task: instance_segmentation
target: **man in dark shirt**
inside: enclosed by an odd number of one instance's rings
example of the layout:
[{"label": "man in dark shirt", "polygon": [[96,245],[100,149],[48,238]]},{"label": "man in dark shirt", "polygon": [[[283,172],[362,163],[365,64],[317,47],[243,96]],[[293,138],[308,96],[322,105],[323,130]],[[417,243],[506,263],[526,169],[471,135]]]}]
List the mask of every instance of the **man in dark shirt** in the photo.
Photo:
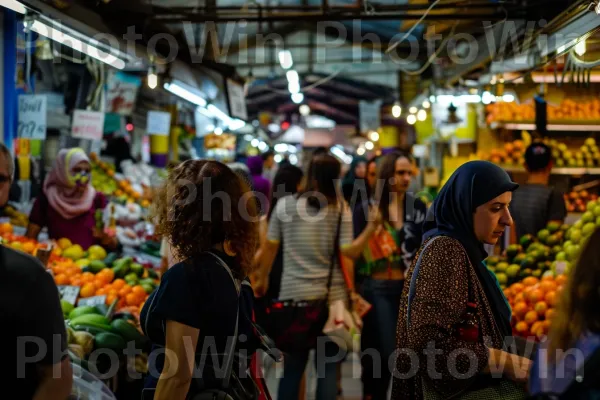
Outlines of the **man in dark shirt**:
[{"label": "man in dark shirt", "polygon": [[[57,289],[51,276],[38,260],[25,254],[0,245],[0,314],[3,323],[0,332],[0,342],[4,344],[0,353],[0,373],[3,391],[12,399],[32,399],[36,400],[65,399],[71,394],[72,381],[72,372],[69,358],[66,353],[66,333]],[[6,204],[13,178],[14,166],[9,151],[4,145],[0,143],[0,208]]]},{"label": "man in dark shirt", "polygon": [[535,235],[550,222],[557,222],[562,224],[566,215],[566,209],[562,193],[548,185],[549,179],[553,164],[550,148],[542,143],[537,142],[532,144],[526,149],[525,158],[526,167],[529,174],[527,182],[514,192],[512,201],[510,205],[510,210],[515,223],[517,239],[526,234]]}]

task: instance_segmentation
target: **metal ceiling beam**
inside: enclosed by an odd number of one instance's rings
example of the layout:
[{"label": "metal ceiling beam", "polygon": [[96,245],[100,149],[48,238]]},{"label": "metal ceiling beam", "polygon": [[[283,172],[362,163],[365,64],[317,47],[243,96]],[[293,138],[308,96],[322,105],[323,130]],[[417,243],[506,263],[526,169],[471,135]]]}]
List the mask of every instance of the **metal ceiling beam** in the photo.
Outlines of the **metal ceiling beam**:
[{"label": "metal ceiling beam", "polygon": [[280,36],[284,38],[289,35],[296,32],[301,31],[306,29],[306,25],[301,23],[296,22],[284,25],[269,32],[268,33],[258,32],[253,36],[242,42],[231,45],[226,55],[238,54],[241,51],[256,47],[262,44],[270,45],[271,41],[266,41],[267,35],[271,35]]}]

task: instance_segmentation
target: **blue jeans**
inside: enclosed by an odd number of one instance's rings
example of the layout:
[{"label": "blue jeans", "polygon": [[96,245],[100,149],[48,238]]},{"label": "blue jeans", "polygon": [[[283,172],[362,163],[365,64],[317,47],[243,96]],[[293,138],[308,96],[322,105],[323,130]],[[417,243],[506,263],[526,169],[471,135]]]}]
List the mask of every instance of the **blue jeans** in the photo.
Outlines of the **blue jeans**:
[{"label": "blue jeans", "polygon": [[[329,400],[336,399],[337,395],[337,366],[344,358],[345,354],[341,351],[337,345],[325,337],[319,339],[317,346],[315,357],[315,365],[317,373],[317,387],[316,400]],[[297,399],[300,391],[300,384],[308,361],[309,351],[284,355],[284,367],[283,376],[279,384],[278,395],[278,399],[285,400]]]},{"label": "blue jeans", "polygon": [[[373,308],[365,317],[363,321],[362,343],[361,344],[362,350],[361,363],[368,368],[363,368],[363,398],[371,398],[375,400],[386,400],[388,389],[391,378],[391,371],[389,365],[390,358],[396,349],[396,331],[400,300],[405,280],[376,280],[368,278],[364,281],[362,287],[362,293],[365,299],[372,304]],[[374,349],[379,357],[369,355]]]}]

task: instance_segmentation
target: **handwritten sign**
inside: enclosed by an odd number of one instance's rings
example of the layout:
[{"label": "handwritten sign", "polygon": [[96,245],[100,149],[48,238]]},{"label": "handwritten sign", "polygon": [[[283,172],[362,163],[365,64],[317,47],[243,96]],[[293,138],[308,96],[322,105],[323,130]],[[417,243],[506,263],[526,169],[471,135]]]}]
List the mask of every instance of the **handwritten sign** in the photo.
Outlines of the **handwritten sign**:
[{"label": "handwritten sign", "polygon": [[71,132],[73,137],[85,139],[97,140],[101,140],[103,136],[104,122],[104,113],[84,110],[75,110],[73,116],[72,128]]},{"label": "handwritten sign", "polygon": [[19,95],[18,122],[18,129],[17,134],[19,138],[30,139],[46,139],[47,111],[47,97],[44,95]]},{"label": "handwritten sign", "polygon": [[149,111],[147,115],[147,123],[146,130],[148,134],[153,135],[168,136],[170,132],[171,114],[167,112],[155,111]]},{"label": "handwritten sign", "polygon": [[62,286],[58,286],[58,290],[61,296],[61,299],[73,305],[75,305],[77,301],[78,295],[79,297],[80,287],[78,286],[64,286],[60,285]]},{"label": "handwritten sign", "polygon": [[79,299],[78,306],[89,306],[104,305],[106,301],[107,296],[105,295],[101,295],[97,296],[94,296],[86,298]]},{"label": "handwritten sign", "polygon": [[232,117],[237,118],[244,120],[248,119],[247,111],[245,94],[243,85],[240,84],[228,78],[227,83],[227,90],[229,101],[229,105],[230,113]]}]

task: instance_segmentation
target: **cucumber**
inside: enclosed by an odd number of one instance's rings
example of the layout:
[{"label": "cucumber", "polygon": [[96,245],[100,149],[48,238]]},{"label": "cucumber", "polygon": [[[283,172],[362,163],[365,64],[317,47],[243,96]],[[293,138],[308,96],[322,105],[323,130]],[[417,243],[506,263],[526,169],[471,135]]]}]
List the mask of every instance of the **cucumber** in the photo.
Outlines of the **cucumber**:
[{"label": "cucumber", "polygon": [[80,331],[87,332],[95,336],[99,334],[100,333],[112,333],[112,328],[110,325],[92,324],[78,324],[76,325],[71,325],[72,329],[76,331]]},{"label": "cucumber", "polygon": [[96,274],[106,268],[106,264],[103,262],[98,260],[94,260],[90,262],[89,267],[91,273]]},{"label": "cucumber", "polygon": [[95,314],[87,314],[76,318],[70,321],[72,325],[77,325],[81,324],[88,325],[86,324],[95,325],[97,324],[102,325],[111,325],[107,318],[103,315]]},{"label": "cucumber", "polygon": [[137,318],[132,314],[128,312],[122,311],[123,312],[118,312],[114,314],[113,319],[115,320],[120,319],[127,320],[135,322],[137,321]]},{"label": "cucumber", "polygon": [[141,343],[143,336],[138,330],[138,329],[124,319],[117,319],[111,322],[111,326],[113,331],[121,336],[127,343],[133,340],[136,344],[136,346]]},{"label": "cucumber", "polygon": [[126,343],[124,339],[120,336],[113,333],[103,332],[95,335],[95,345],[96,349],[109,349],[117,351],[123,351],[126,347]]},{"label": "cucumber", "polygon": [[90,306],[81,306],[76,308],[69,313],[69,320],[73,320],[81,316],[91,314],[100,314],[100,313],[96,307]]},{"label": "cucumber", "polygon": [[113,263],[117,260],[118,256],[116,253],[109,253],[105,259],[103,261],[106,266],[111,267]]}]

